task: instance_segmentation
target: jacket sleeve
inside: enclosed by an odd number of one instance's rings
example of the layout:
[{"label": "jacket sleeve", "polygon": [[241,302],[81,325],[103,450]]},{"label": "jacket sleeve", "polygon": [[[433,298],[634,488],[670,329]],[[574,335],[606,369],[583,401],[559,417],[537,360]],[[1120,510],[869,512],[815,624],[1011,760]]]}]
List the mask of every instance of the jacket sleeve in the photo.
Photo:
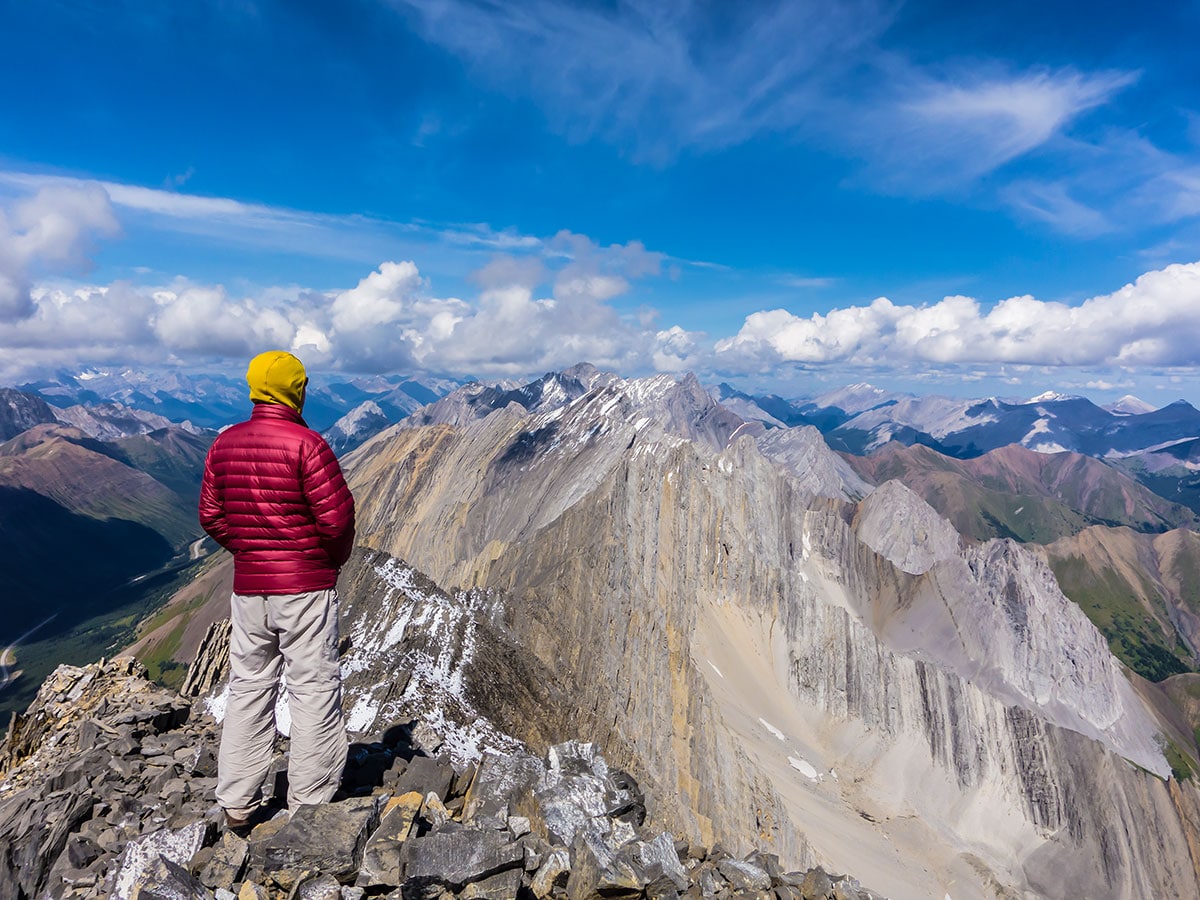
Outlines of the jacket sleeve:
[{"label": "jacket sleeve", "polygon": [[340,568],[348,560],[354,543],[355,528],[354,502],[335,455],[322,438],[303,460],[301,486],[314,518],[321,543],[335,565]]},{"label": "jacket sleeve", "polygon": [[213,454],[216,444],[209,449],[206,459],[201,488],[199,504],[199,521],[206,533],[222,546],[228,546],[229,534],[222,495],[217,486],[213,465]]}]

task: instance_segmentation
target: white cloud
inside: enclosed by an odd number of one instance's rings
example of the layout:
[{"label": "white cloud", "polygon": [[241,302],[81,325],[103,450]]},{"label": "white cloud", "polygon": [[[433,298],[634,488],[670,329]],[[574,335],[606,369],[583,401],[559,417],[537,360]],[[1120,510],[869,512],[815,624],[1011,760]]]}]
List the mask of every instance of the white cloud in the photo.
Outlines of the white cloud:
[{"label": "white cloud", "polygon": [[158,300],[159,308],[154,315],[154,331],[157,338],[173,351],[208,356],[251,356],[262,348],[290,346],[296,330],[283,313],[276,309],[262,306],[251,299],[231,299],[222,286],[210,287],[191,287],[179,293],[160,293]]},{"label": "white cloud", "polygon": [[651,350],[651,359],[654,369],[661,372],[681,373],[687,371],[707,368],[711,353],[704,333],[687,331],[678,325],[655,333],[653,346]]},{"label": "white cloud", "polygon": [[[116,223],[106,191],[52,184],[0,212],[0,272],[9,291],[8,317],[0,320],[0,345],[6,378],[23,368],[86,363],[239,360],[266,347],[293,347],[315,366],[353,371],[421,371],[516,376],[564,367],[583,359],[621,371],[768,372],[785,364],[807,367],[856,367],[869,371],[957,372],[960,379],[1029,366],[1127,371],[1169,367],[1177,371],[1200,367],[1200,261],[1149,272],[1120,290],[1073,306],[1018,295],[989,307],[970,297],[950,296],[928,305],[900,305],[886,299],[802,317],[782,308],[748,315],[737,335],[717,341],[673,323],[659,325],[656,311],[635,305],[624,314],[615,302],[640,279],[659,275],[667,258],[635,242],[603,246],[582,235],[564,231],[545,241],[538,256],[497,255],[473,275],[479,294],[465,298],[439,296],[413,260],[387,261],[345,290],[315,291],[293,286],[234,293],[220,285],[175,281],[155,286],[42,284],[30,289],[31,279],[47,267],[82,264],[91,237],[114,233]],[[1099,370],[1091,380],[1116,383],[1110,374]]]},{"label": "white cloud", "polygon": [[765,362],[872,365],[938,364],[943,365],[1008,363],[1053,366],[1200,366],[1200,262],[1151,271],[1113,294],[1095,297],[1075,307],[1025,296],[1006,299],[987,311],[973,298],[954,296],[928,306],[899,306],[882,297],[865,307],[853,307],[801,317],[782,309],[755,313],[747,317],[739,334],[716,343],[717,359],[727,364],[761,365]]},{"label": "white cloud", "polygon": [[384,263],[352,289],[337,294],[330,305],[328,334],[334,359],[345,367],[381,371],[420,367],[436,343],[448,337],[470,308],[462,300],[431,298],[425,292],[425,284],[413,261]]},{"label": "white cloud", "polygon": [[[33,268],[83,262],[90,234],[110,234],[117,228],[112,208],[142,210],[182,222],[198,220],[215,227],[220,220],[287,221],[290,215],[229,200],[189,197],[170,192],[119,185],[82,185],[72,180],[37,177],[22,186],[38,188],[35,196],[14,201],[0,216],[0,287],[6,291],[0,333],[5,373],[70,359],[72,363],[192,361],[245,357],[266,347],[292,347],[315,365],[357,371],[471,371],[487,375],[517,374],[566,366],[583,359],[620,368],[645,367],[654,334],[620,317],[610,302],[629,291],[634,280],[660,274],[664,257],[636,242],[600,246],[585,236],[565,231],[537,244],[537,254],[495,256],[472,277],[482,290],[472,301],[437,296],[412,260],[385,261],[350,288],[325,292],[293,287],[270,287],[237,294],[220,284],[197,284],[181,278],[160,285],[44,285],[29,291]],[[529,243],[519,236],[500,233],[489,246],[523,252]],[[465,241],[488,242],[487,227],[471,225],[455,231]]]},{"label": "white cloud", "polygon": [[16,202],[7,213],[0,209],[0,321],[15,321],[34,315],[36,308],[31,292],[32,280],[37,273],[52,269],[84,266],[94,236],[112,236],[120,231],[103,188],[89,184],[44,186],[33,195]]}]

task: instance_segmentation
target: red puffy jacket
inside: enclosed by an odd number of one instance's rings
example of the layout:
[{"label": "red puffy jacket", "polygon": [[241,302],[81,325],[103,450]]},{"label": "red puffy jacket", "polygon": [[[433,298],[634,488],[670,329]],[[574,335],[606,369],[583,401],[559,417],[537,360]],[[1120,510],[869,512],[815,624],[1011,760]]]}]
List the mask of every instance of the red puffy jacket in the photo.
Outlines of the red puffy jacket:
[{"label": "red puffy jacket", "polygon": [[241,594],[286,595],[334,587],[339,570],[349,557],[354,537],[354,502],[333,452],[321,436],[307,427],[299,413],[282,404],[256,403],[249,420],[231,427],[216,438],[207,455],[199,506],[200,521],[206,532],[235,556],[234,592]]}]

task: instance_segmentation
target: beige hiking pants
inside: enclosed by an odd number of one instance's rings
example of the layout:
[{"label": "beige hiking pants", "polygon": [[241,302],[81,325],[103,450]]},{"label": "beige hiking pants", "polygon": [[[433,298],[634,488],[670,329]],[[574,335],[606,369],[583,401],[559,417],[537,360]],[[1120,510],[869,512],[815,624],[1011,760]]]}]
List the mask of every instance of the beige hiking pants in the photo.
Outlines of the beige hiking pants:
[{"label": "beige hiking pants", "polygon": [[348,744],[341,711],[341,683],[338,662],[338,606],[336,589],[287,595],[232,595],[229,693],[218,760],[217,803],[231,814],[242,819],[258,806],[260,789],[269,772],[276,729],[275,710],[281,671],[285,677],[291,719],[288,806],[294,811],[299,805],[329,802],[337,789],[346,760]]}]

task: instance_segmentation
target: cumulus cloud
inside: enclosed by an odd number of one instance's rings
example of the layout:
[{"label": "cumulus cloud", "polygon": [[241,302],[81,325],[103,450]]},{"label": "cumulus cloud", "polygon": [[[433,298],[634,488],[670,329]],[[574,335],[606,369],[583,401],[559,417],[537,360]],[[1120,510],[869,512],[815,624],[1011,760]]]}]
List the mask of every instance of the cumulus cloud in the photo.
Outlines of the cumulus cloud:
[{"label": "cumulus cloud", "polygon": [[371,371],[384,371],[421,367],[433,346],[449,337],[468,310],[467,304],[455,298],[443,299],[426,296],[424,282],[412,261],[386,262],[352,289],[336,294],[329,309],[329,336],[334,356],[344,365]]},{"label": "cumulus cloud", "polygon": [[[321,291],[282,286],[238,294],[223,286],[181,280],[155,286],[30,284],[49,268],[82,264],[91,240],[117,231],[105,190],[51,185],[0,213],[0,283],[5,289],[0,341],[6,378],[21,367],[73,364],[240,361],[265,347],[292,347],[314,366],[348,371],[470,373],[491,377],[524,375],[564,367],[583,359],[627,373],[693,370],[734,375],[789,366],[887,371],[900,368],[968,377],[1004,376],[1021,367],[1188,370],[1200,365],[1200,262],[1154,270],[1115,292],[1072,305],[1017,296],[988,307],[972,297],[950,296],[926,305],[901,305],[882,297],[868,304],[802,315],[781,308],[749,314],[737,334],[720,340],[671,322],[659,324],[657,311],[621,299],[642,279],[660,276],[668,258],[637,243],[603,245],[566,230],[542,242],[537,256],[498,254],[471,276],[479,293],[465,298],[440,296],[413,260],[386,261],[344,290]],[[1092,380],[1116,383],[1099,370]]]},{"label": "cumulus cloud", "polygon": [[153,317],[154,336],[173,351],[203,356],[244,356],[258,352],[261,347],[289,347],[296,329],[280,310],[261,306],[250,299],[234,300],[222,286],[210,287],[191,287],[179,292],[159,292],[156,298],[158,307]]},{"label": "cumulus cloud", "polygon": [[121,282],[99,287],[39,288],[32,292],[33,314],[0,324],[0,340],[8,364],[78,363],[240,360],[266,346],[290,347],[314,366],[345,371],[472,373],[487,377],[520,376],[564,367],[583,359],[626,373],[691,370],[724,376],[781,371],[790,365],[817,371],[906,372],[936,379],[949,372],[957,379],[1090,370],[1093,386],[1118,383],[1112,371],[1192,370],[1200,364],[1200,263],[1167,266],[1115,291],[1073,306],[1026,296],[1011,297],[989,308],[970,296],[950,296],[928,305],[901,305],[882,297],[866,305],[801,316],[780,308],[750,314],[737,334],[714,342],[708,335],[676,325],[657,326],[654,316],[619,313],[605,288],[543,295],[534,282],[558,284],[557,274],[497,260],[476,275],[483,288],[475,298],[437,297],[413,261],[386,262],[345,291],[319,292],[280,288],[237,297],[221,286],[181,282],[151,290]]},{"label": "cumulus cloud", "polygon": [[[180,361],[200,363],[246,356],[267,347],[289,347],[317,366],[354,371],[433,371],[509,375],[566,366],[583,359],[620,368],[645,367],[654,334],[618,313],[612,302],[628,292],[636,280],[660,274],[665,257],[636,242],[602,246],[585,236],[566,231],[536,242],[536,254],[516,235],[493,242],[494,250],[520,251],[495,256],[471,276],[481,291],[468,300],[438,295],[413,260],[386,261],[345,290],[317,291],[276,286],[237,295],[221,284],[197,284],[181,278],[159,285],[43,285],[31,290],[34,274],[85,260],[89,239],[117,231],[109,192],[101,186],[54,180],[34,185],[36,194],[13,203],[0,217],[0,346],[5,347],[5,372],[69,360],[72,364]],[[155,189],[118,189],[119,208],[146,211],[184,221],[250,220],[273,213],[231,201],[182,197]],[[485,226],[466,226],[463,234],[476,243],[488,239]]]},{"label": "cumulus cloud", "polygon": [[1174,265],[1148,273],[1114,293],[1093,298],[1075,306],[1023,296],[1006,299],[987,311],[976,299],[956,295],[926,306],[897,305],[883,297],[864,307],[851,307],[801,318],[783,309],[757,312],[747,317],[738,335],[716,342],[716,356],[728,364],[759,365],[772,362],[871,365],[937,364],[946,365],[1001,363],[1055,366],[1200,366],[1200,263]]},{"label": "cumulus cloud", "polygon": [[711,354],[705,333],[688,331],[679,326],[673,326],[667,329],[656,332],[651,350],[651,361],[656,371],[676,373],[697,370],[706,370],[709,366]]},{"label": "cumulus cloud", "polygon": [[0,321],[15,321],[34,315],[36,308],[31,292],[32,279],[39,273],[84,265],[94,237],[114,235],[120,231],[106,192],[99,185],[83,183],[69,186],[57,185],[43,187],[34,195],[17,202],[7,214],[0,209]]}]

